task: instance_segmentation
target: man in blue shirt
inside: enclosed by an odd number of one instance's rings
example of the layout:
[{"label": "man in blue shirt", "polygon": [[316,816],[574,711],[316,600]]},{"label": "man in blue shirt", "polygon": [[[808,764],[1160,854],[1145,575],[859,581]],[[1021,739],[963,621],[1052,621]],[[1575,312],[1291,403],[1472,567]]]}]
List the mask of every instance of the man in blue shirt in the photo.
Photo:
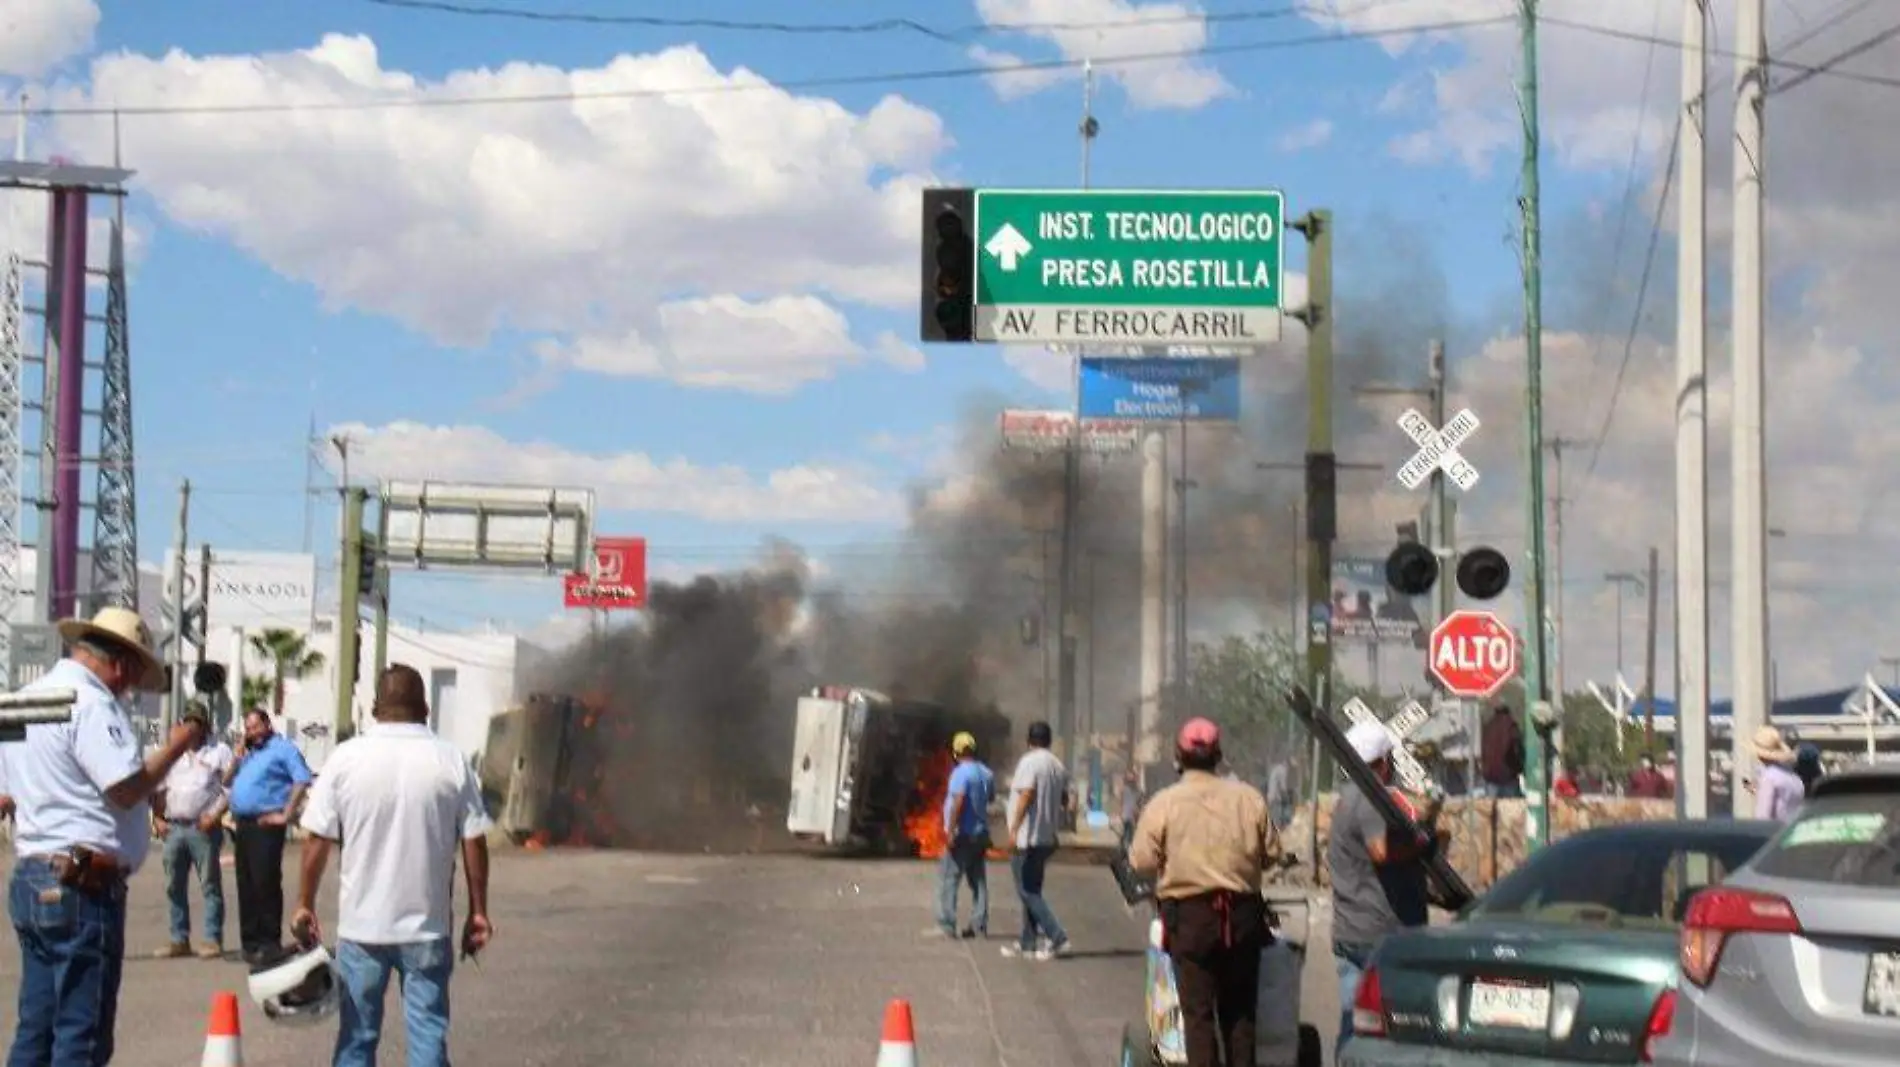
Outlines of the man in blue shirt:
[{"label": "man in blue shirt", "polygon": [[995,791],[993,772],[976,758],[976,741],[970,733],[958,732],[952,740],[952,753],[957,762],[949,778],[943,816],[946,836],[950,842],[941,861],[938,900],[938,931],[946,938],[959,937],[955,919],[960,882],[968,881],[974,896],[971,925],[962,931],[962,938],[986,937],[989,907],[986,873],[986,854],[991,845],[989,810]]},{"label": "man in blue shirt", "polygon": [[230,788],[230,810],[238,825],[233,839],[241,943],[245,962],[254,964],[282,948],[283,902],[283,857],[288,826],[313,776],[296,744],[273,730],[268,712],[255,707],[244,715],[244,737],[227,778]]}]

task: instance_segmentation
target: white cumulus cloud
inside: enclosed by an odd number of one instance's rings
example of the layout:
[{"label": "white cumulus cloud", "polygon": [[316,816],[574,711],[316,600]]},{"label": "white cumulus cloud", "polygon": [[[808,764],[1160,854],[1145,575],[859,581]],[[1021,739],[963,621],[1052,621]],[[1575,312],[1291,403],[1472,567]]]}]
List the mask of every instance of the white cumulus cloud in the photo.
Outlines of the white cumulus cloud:
[{"label": "white cumulus cloud", "polygon": [[0,0],[0,74],[30,78],[40,76],[60,63],[90,47],[101,13],[95,0]]},{"label": "white cumulus cloud", "polygon": [[[124,156],[139,188],[178,224],[228,240],[281,274],[312,283],[331,304],[384,314],[446,343],[475,344],[503,327],[540,337],[538,351],[561,364],[606,374],[661,376],[692,385],[772,391],[826,376],[838,365],[892,357],[888,343],[853,338],[845,306],[897,307],[914,300],[915,196],[948,140],[939,116],[893,95],[858,113],[826,98],[795,95],[742,68],[722,71],[692,44],[573,70],[521,61],[429,79],[390,67],[368,37],[332,34],[307,49],[251,55],[111,54],[93,60],[89,85],[53,93],[54,106],[291,106],[268,113],[180,113],[123,120]],[[63,115],[53,126],[59,146],[82,159],[110,159],[111,122],[103,118]],[[495,97],[545,97],[541,102],[443,107],[448,101]]]},{"label": "white cumulus cloud", "polygon": [[[1135,108],[1196,110],[1235,91],[1211,64],[1192,55],[1208,43],[1209,32],[1202,7],[1188,3],[1141,3],[1130,0],[977,0],[977,13],[987,24],[1003,29],[1022,26],[1022,34],[1054,46],[1061,58],[1074,61],[1121,55],[1184,53],[1180,58],[1098,67],[1098,75],[1119,84]],[[1081,76],[1075,69],[1003,70],[990,77],[992,87],[1004,100],[1026,96]],[[1013,52],[976,46],[971,49],[972,57],[987,65],[1003,67],[1025,61]]]}]

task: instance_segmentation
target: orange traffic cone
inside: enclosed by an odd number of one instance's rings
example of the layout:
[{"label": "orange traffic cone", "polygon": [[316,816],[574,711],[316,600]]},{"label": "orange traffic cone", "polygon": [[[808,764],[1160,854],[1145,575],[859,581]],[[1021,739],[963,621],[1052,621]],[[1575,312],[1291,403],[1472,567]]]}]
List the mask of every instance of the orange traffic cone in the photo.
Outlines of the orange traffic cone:
[{"label": "orange traffic cone", "polygon": [[215,994],[212,1003],[201,1067],[242,1067],[241,1036],[238,1001],[234,993],[222,991]]},{"label": "orange traffic cone", "polygon": [[884,1017],[882,1034],[876,1067],[917,1067],[911,1007],[908,1001],[903,999],[893,999],[887,1006]]}]

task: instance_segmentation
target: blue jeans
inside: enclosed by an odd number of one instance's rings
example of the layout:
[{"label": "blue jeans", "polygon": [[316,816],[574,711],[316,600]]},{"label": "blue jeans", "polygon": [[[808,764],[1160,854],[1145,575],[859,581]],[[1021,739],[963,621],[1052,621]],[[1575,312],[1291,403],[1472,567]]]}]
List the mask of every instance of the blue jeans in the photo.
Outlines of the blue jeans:
[{"label": "blue jeans", "polygon": [[18,1023],[6,1067],[103,1067],[113,1057],[115,1023],[124,952],[125,898],[123,886],[97,897],[60,885],[49,864],[40,859],[22,858],[17,861],[9,884],[9,910],[20,946],[22,963],[18,1002]]},{"label": "blue jeans", "polygon": [[1037,949],[1038,932],[1055,946],[1067,943],[1067,936],[1042,894],[1046,864],[1057,849],[1053,845],[1016,850],[1011,857],[1011,869],[1023,910],[1023,924],[1018,946],[1025,952]]},{"label": "blue jeans", "polygon": [[968,881],[974,897],[971,927],[980,937],[987,933],[989,914],[989,900],[985,855],[987,838],[976,840],[960,835],[952,843],[943,856],[940,863],[937,910],[938,925],[947,933],[956,933],[957,899],[961,882]]},{"label": "blue jeans", "polygon": [[197,868],[205,902],[204,934],[207,941],[221,946],[224,926],[224,904],[220,860],[223,833],[222,826],[205,833],[194,824],[173,822],[169,827],[163,846],[162,859],[167,878],[167,894],[170,905],[170,929],[172,942],[181,944],[189,941],[190,923],[189,876],[193,867]]},{"label": "blue jeans", "polygon": [[1348,1040],[1353,1036],[1353,1007],[1360,981],[1372,951],[1371,946],[1336,942],[1333,947],[1336,962],[1339,1002],[1341,1009],[1340,1029],[1336,1039],[1335,1058]]},{"label": "blue jeans", "polygon": [[415,943],[380,945],[339,940],[336,953],[336,966],[341,979],[340,1023],[333,1061],[334,1067],[374,1067],[380,1038],[386,993],[392,971],[399,975],[408,1050],[408,1067],[449,1067],[447,1040],[450,1021],[449,984],[455,958],[450,938]]}]

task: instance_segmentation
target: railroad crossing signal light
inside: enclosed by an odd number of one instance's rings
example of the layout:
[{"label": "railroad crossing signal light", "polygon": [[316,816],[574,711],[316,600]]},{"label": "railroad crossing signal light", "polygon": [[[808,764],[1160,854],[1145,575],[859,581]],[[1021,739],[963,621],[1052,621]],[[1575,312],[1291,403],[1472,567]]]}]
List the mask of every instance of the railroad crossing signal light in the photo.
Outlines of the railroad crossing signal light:
[{"label": "railroad crossing signal light", "polygon": [[1504,591],[1510,580],[1510,565],[1503,554],[1490,547],[1479,547],[1463,555],[1458,564],[1456,578],[1460,589],[1470,598],[1481,601],[1494,599]]},{"label": "railroad crossing signal light", "polygon": [[968,343],[973,340],[976,270],[973,190],[965,188],[936,188],[923,191],[920,338],[927,342]]},{"label": "railroad crossing signal light", "polygon": [[[1431,548],[1414,540],[1400,543],[1387,558],[1385,569],[1386,580],[1393,589],[1406,597],[1421,597],[1430,593],[1439,580],[1441,569],[1438,558]],[[1501,595],[1509,585],[1511,573],[1507,558],[1494,548],[1482,546],[1461,553],[1454,577],[1461,592],[1471,600],[1490,601]]]},{"label": "railroad crossing signal light", "polygon": [[195,666],[193,677],[193,688],[197,693],[207,695],[224,691],[228,681],[227,667],[220,663],[208,661]]}]

